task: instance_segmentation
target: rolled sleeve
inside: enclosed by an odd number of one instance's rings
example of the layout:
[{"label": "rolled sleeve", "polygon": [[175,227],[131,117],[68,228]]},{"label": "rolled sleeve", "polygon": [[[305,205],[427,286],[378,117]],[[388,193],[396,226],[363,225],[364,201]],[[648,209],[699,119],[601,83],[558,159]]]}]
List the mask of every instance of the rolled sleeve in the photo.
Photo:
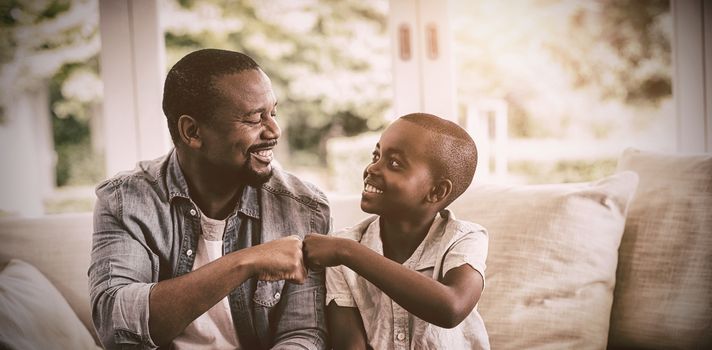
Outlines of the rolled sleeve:
[{"label": "rolled sleeve", "polygon": [[467,264],[471,266],[482,275],[483,282],[485,278],[486,262],[488,251],[488,236],[486,230],[482,229],[470,232],[465,234],[450,247],[444,257],[443,264],[443,276],[451,269]]},{"label": "rolled sleeve", "polygon": [[325,302],[327,306],[333,300],[338,306],[345,307],[357,307],[356,303],[342,271],[343,266],[338,266],[334,267],[326,267],[326,288],[327,290]]},{"label": "rolled sleeve", "polygon": [[145,243],[141,242],[125,228],[119,218],[121,201],[119,192],[109,182],[97,188],[97,201],[94,213],[94,230],[92,244],[91,262],[88,273],[93,322],[103,346],[108,349],[122,348],[158,348],[150,336],[148,323],[149,317],[149,295],[155,279],[151,253],[145,248]]}]

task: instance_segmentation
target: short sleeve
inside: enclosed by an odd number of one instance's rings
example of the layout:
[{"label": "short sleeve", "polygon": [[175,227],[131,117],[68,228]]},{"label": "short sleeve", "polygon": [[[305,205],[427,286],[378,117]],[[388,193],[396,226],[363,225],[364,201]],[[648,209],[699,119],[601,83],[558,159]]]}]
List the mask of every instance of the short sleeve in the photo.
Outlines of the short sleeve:
[{"label": "short sleeve", "polygon": [[443,259],[443,268],[442,273],[443,277],[450,269],[466,264],[470,265],[482,275],[483,281],[485,278],[486,260],[488,252],[488,236],[486,230],[480,229],[466,233],[452,244],[447,251]]},{"label": "short sleeve", "polygon": [[326,296],[326,306],[333,300],[337,305],[343,307],[357,307],[349,286],[346,281],[343,270],[348,270],[346,267],[340,266],[334,267],[326,267],[326,287],[327,291]]}]

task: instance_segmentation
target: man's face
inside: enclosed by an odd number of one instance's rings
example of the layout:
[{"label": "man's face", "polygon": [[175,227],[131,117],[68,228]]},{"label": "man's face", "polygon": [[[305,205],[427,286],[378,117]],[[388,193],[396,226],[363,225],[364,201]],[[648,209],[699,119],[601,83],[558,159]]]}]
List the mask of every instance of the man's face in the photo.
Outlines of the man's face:
[{"label": "man's face", "polygon": [[273,150],[281,131],[275,119],[277,102],[269,78],[260,70],[249,70],[215,78],[214,85],[221,95],[211,117],[210,121],[201,123],[200,132],[202,143],[200,150],[201,155],[213,167],[220,171],[224,171],[226,176],[238,176],[242,182],[250,184],[259,184],[267,181],[272,173]]},{"label": "man's face", "polygon": [[426,197],[434,184],[429,156],[428,148],[432,141],[432,134],[424,129],[407,121],[397,120],[384,131],[373,152],[372,162],[367,166],[364,172],[364,189],[362,193],[361,205],[362,211],[388,217],[406,217],[410,215],[419,215],[426,207]]}]

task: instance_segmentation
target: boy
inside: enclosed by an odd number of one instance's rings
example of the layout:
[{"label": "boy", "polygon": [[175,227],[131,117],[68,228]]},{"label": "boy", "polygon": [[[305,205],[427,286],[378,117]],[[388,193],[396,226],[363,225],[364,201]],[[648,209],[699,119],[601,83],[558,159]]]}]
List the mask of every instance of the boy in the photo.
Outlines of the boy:
[{"label": "boy", "polygon": [[330,236],[310,235],[304,239],[304,259],[310,267],[327,267],[327,315],[334,349],[366,348],[383,349],[489,349],[489,342],[483,321],[475,309],[483,288],[488,239],[486,231],[479,225],[457,220],[446,207],[467,189],[473,178],[477,157],[475,144],[466,131],[453,123],[429,114],[418,113],[404,116],[392,123],[383,133],[373,153],[373,161],[365,168],[361,210],[375,215],[354,226]]}]

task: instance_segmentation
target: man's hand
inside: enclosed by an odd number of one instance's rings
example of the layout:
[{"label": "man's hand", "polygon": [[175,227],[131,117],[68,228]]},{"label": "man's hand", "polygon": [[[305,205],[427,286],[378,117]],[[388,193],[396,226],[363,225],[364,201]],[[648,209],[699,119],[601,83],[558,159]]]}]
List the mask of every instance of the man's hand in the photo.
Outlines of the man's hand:
[{"label": "man's hand", "polygon": [[305,236],[303,245],[304,257],[307,266],[317,268],[342,265],[340,253],[345,244],[348,244],[349,240],[342,238],[328,236],[317,234],[309,234]]},{"label": "man's hand", "polygon": [[269,281],[286,280],[301,284],[306,280],[307,272],[303,262],[302,247],[302,242],[299,237],[294,235],[268,242],[249,248],[250,252],[253,276],[259,280]]}]

